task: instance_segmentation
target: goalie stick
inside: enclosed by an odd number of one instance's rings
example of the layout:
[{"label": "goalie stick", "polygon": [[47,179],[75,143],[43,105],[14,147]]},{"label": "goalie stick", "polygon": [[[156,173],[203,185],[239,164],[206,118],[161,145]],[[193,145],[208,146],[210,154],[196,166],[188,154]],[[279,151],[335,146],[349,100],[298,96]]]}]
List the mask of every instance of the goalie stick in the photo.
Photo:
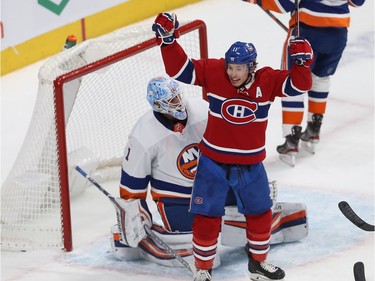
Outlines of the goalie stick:
[{"label": "goalie stick", "polygon": [[[144,225],[145,230],[150,239],[156,244],[162,246],[166,252],[170,254],[192,273],[194,273],[194,271],[191,267],[188,262],[187,262],[174,250],[160,238],[154,234],[148,225]],[[74,168],[83,176],[88,180],[96,187],[105,195],[107,196],[109,200],[119,208],[122,208],[116,201],[114,197],[97,182],[78,166]]]},{"label": "goalie stick", "polygon": [[338,206],[343,215],[350,221],[355,225],[365,231],[374,231],[374,225],[372,225],[366,222],[361,218],[354,212],[349,204],[345,201],[342,201],[338,203]]},{"label": "goalie stick", "polygon": [[356,262],[353,267],[353,270],[355,281],[366,281],[365,275],[364,266],[363,262],[359,262],[361,261],[357,262]]}]

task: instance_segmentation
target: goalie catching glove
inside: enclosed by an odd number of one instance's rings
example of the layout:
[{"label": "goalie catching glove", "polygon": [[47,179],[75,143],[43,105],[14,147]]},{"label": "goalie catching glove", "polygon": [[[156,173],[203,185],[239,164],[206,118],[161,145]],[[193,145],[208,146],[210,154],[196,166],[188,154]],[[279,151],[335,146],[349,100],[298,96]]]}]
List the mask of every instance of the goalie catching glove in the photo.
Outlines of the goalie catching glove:
[{"label": "goalie catching glove", "polygon": [[289,51],[290,55],[296,64],[302,66],[308,67],[312,64],[313,60],[313,52],[312,48],[310,44],[307,40],[302,37],[291,37],[289,41]]},{"label": "goalie catching glove", "polygon": [[152,24],[152,29],[155,33],[157,40],[158,45],[165,44],[171,44],[176,40],[174,39],[179,38],[179,23],[177,19],[177,17],[173,12],[172,14],[166,13],[159,13],[159,14],[156,18],[153,25]]},{"label": "goalie catching glove", "polygon": [[151,228],[152,223],[146,215],[142,214],[141,210],[140,199],[132,200],[125,200],[122,198],[116,198],[114,203],[117,215],[119,231],[121,235],[120,239],[120,243],[127,245],[134,248],[137,247],[139,242],[147,237],[147,234],[145,230],[145,225]]}]

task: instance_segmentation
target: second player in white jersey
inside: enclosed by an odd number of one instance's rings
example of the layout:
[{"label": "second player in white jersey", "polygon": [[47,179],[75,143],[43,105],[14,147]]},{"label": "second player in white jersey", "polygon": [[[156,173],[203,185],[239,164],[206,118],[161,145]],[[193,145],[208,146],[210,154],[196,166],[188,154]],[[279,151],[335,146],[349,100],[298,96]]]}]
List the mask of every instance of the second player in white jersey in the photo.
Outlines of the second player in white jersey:
[{"label": "second player in white jersey", "polygon": [[[155,111],[149,111],[141,117],[131,132],[124,154],[120,187],[120,196],[125,199],[137,199],[146,200],[148,189],[150,184],[152,198],[156,203],[166,229],[170,231],[182,231],[191,229],[191,220],[185,216],[184,220],[175,219],[181,211],[187,214],[188,207],[199,154],[198,146],[206,126],[208,103],[198,97],[186,99],[184,104],[186,115],[185,119],[168,118],[162,113]],[[172,216],[168,216],[171,207],[174,211]],[[146,207],[144,201],[141,206]]]},{"label": "second player in white jersey", "polygon": [[[156,112],[150,111],[143,115],[139,120],[129,136],[129,140],[125,150],[125,156],[123,162],[124,181],[121,181],[121,191],[126,197],[133,198],[143,198],[147,191],[147,183],[151,182],[153,198],[157,199],[161,197],[190,198],[191,189],[196,169],[197,161],[199,154],[197,146],[201,139],[206,125],[207,117],[207,103],[200,98],[190,98],[185,100],[186,102],[187,120],[178,120],[181,122],[174,123]],[[132,181],[128,176],[133,177]]]}]

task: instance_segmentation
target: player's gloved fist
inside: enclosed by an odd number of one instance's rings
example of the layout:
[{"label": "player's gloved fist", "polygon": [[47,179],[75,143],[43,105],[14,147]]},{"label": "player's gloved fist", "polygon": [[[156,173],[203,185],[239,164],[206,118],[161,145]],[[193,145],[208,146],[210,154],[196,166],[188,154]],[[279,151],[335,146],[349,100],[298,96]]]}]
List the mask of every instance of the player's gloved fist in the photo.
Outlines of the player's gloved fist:
[{"label": "player's gloved fist", "polygon": [[289,41],[289,51],[290,55],[293,59],[296,64],[299,65],[308,67],[312,64],[313,60],[313,52],[312,48],[310,44],[307,40],[302,37],[291,37]]},{"label": "player's gloved fist", "polygon": [[179,33],[178,29],[179,27],[179,23],[177,19],[177,17],[173,12],[172,14],[166,13],[159,13],[159,14],[156,18],[153,25],[152,24],[152,29],[155,33],[157,38],[157,41],[158,45],[165,44],[171,44],[176,40],[174,39],[179,38]]}]

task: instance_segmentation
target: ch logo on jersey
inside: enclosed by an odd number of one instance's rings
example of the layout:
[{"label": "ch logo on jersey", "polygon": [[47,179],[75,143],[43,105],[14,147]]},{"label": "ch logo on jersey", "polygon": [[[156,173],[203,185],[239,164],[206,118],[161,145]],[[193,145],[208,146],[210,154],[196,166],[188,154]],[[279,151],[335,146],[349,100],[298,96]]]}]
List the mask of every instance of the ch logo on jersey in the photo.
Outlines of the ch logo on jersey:
[{"label": "ch logo on jersey", "polygon": [[228,99],[223,102],[221,109],[221,115],[227,122],[238,125],[243,125],[254,121],[256,118],[255,112],[258,108],[258,104],[254,102],[244,99],[234,98],[232,99]]},{"label": "ch logo on jersey", "polygon": [[177,161],[177,167],[181,174],[185,177],[192,180],[194,179],[196,172],[199,154],[198,143],[194,143],[187,146],[182,150],[178,156]]}]

